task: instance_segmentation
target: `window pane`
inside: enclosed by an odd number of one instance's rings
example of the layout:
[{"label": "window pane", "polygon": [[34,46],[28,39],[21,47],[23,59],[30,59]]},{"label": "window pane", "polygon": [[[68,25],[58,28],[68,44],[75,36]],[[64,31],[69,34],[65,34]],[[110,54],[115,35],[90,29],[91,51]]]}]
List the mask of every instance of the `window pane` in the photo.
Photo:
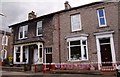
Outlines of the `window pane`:
[{"label": "window pane", "polygon": [[99,9],[99,15],[100,17],[104,17],[104,14],[103,9]]},{"label": "window pane", "polygon": [[40,48],[40,58],[42,58],[42,48]]},{"label": "window pane", "polygon": [[26,62],[27,58],[27,47],[25,45],[23,48],[23,62]]},{"label": "window pane", "polygon": [[20,27],[19,30],[19,38],[23,38],[23,27]]},{"label": "window pane", "polygon": [[20,53],[20,47],[16,47],[16,53]]},{"label": "window pane", "polygon": [[71,59],[74,60],[81,59],[81,47],[79,46],[75,47],[71,47],[70,50],[71,48]]},{"label": "window pane", "polygon": [[86,41],[82,41],[82,44],[85,45],[86,45]]},{"label": "window pane", "polygon": [[41,35],[42,33],[42,21],[38,21],[40,22],[37,22],[37,35]]},{"label": "window pane", "polygon": [[84,48],[84,55],[83,55],[86,60],[87,58],[86,47],[85,45]]},{"label": "window pane", "polygon": [[100,25],[105,25],[105,19],[104,18],[100,18]]},{"label": "window pane", "polygon": [[20,62],[20,47],[16,47],[16,62]]},{"label": "window pane", "polygon": [[16,62],[20,62],[20,53],[16,53]]},{"label": "window pane", "polygon": [[23,31],[23,27],[22,25],[19,29],[19,32],[22,32]]},{"label": "window pane", "polygon": [[37,23],[37,27],[42,27],[42,21],[38,21]]},{"label": "window pane", "polygon": [[39,27],[38,30],[38,35],[42,34],[42,27]]},{"label": "window pane", "polygon": [[72,41],[71,40],[70,45],[80,45],[80,40],[76,41]]},{"label": "window pane", "polygon": [[80,30],[80,25],[81,27],[80,23],[81,25],[80,14],[75,14],[77,15],[72,15],[71,18],[71,25],[72,31],[79,30]]},{"label": "window pane", "polygon": [[27,37],[27,33],[28,35],[27,31],[24,31],[24,37]]},{"label": "window pane", "polygon": [[101,45],[102,42],[103,43],[110,43],[110,38],[104,38],[99,40]]},{"label": "window pane", "polygon": [[23,52],[23,62],[26,62],[25,52]]},{"label": "window pane", "polygon": [[27,37],[28,31],[28,25],[24,26],[24,37]]}]

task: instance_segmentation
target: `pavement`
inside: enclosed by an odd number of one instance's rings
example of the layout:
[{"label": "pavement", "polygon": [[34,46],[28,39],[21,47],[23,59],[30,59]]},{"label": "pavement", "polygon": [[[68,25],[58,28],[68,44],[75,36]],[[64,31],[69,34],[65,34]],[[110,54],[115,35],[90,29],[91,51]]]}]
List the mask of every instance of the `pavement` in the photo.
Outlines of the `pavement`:
[{"label": "pavement", "polygon": [[83,74],[54,74],[46,73],[38,72],[40,73],[28,72],[16,72],[6,71],[2,71],[2,76],[0,77],[22,77],[20,76],[25,77],[116,77],[115,75],[109,76],[111,75],[97,75]]}]

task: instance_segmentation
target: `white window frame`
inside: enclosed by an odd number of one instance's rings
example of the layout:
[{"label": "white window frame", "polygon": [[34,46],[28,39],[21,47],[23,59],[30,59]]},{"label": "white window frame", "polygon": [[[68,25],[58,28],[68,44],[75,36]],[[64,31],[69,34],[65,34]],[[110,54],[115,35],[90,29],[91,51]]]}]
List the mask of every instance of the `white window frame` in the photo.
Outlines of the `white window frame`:
[{"label": "white window frame", "polygon": [[[26,62],[23,62],[23,46],[21,45],[16,45],[18,46],[14,46],[14,55],[13,53],[14,57],[14,60],[13,58],[14,64],[27,64],[28,62],[28,56],[29,52],[28,51],[28,47],[26,53],[27,53],[26,56],[26,60],[27,58]],[[20,59],[20,62],[17,62],[16,59],[16,51],[17,53],[16,48],[19,47],[20,47],[20,57],[19,55]],[[22,49],[22,50],[21,51],[21,49]]]},{"label": "white window frame", "polygon": [[38,21],[37,24],[36,35],[38,36],[42,36],[42,34],[38,34],[38,28],[43,26],[42,23],[42,21]]},{"label": "white window frame", "polygon": [[[72,32],[77,31],[78,31],[82,30],[81,19],[81,15],[79,14],[73,14],[75,15],[71,15],[70,19],[71,17],[71,30]],[[74,27],[76,24],[73,23],[77,22],[77,28],[78,27],[80,28],[74,29]],[[78,21],[74,21],[77,19],[78,19]],[[78,18],[75,18],[76,17]]]},{"label": "white window frame", "polygon": [[[68,61],[85,61],[88,60],[88,50],[87,37],[76,37],[72,38],[68,38],[67,41],[69,43],[68,50]],[[80,59],[74,60],[71,59],[71,55],[70,52],[71,54],[70,45],[70,41],[78,41],[79,40],[80,41],[81,49],[81,60]],[[83,55],[85,54],[84,51],[84,44],[83,46],[82,41],[86,41],[86,53],[87,59],[85,59]]]},{"label": "white window frame", "polygon": [[[25,31],[29,32],[28,31],[28,25],[24,25],[26,26],[20,26],[19,29],[19,35],[19,39],[24,39],[28,37],[25,37]],[[23,33],[22,38],[20,36],[20,31]],[[22,27],[22,30],[20,30],[21,29]]]},{"label": "white window frame", "polygon": [[7,35],[3,35],[2,40],[2,45],[4,46],[8,46],[8,36]]},{"label": "white window frame", "polygon": [[[99,27],[103,27],[107,26],[106,18],[105,14],[105,10],[103,9],[98,9],[97,12],[98,17]],[[105,24],[103,25],[101,25],[100,18],[104,18]],[[99,10],[103,10],[103,15],[105,16],[101,17],[99,15]]]},{"label": "white window frame", "polygon": [[45,58],[44,61],[46,64],[46,55],[48,54],[52,54],[52,49],[49,53],[49,48],[53,49],[51,48],[53,47],[46,47],[44,50],[44,54]]}]

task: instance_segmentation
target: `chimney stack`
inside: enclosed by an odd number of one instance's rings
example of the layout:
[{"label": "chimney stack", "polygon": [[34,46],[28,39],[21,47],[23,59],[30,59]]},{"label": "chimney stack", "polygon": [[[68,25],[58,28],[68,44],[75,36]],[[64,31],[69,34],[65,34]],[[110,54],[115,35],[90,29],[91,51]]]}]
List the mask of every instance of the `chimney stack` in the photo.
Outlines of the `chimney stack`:
[{"label": "chimney stack", "polygon": [[65,10],[70,9],[72,7],[70,6],[68,1],[67,0],[64,4],[65,6]]},{"label": "chimney stack", "polygon": [[30,20],[36,18],[35,11],[34,13],[33,11],[29,13],[28,16],[28,20]]}]

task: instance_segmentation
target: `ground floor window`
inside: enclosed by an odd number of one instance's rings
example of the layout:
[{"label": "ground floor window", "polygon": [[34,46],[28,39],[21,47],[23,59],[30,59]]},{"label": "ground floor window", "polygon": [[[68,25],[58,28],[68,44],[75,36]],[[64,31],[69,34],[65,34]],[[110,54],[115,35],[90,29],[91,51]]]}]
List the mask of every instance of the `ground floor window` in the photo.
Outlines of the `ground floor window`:
[{"label": "ground floor window", "polygon": [[88,59],[88,55],[87,42],[87,38],[83,39],[78,38],[80,39],[73,38],[75,39],[71,38],[73,39],[69,39],[67,40],[68,44],[68,48],[67,46],[69,54],[69,55],[68,59],[71,60],[87,60]]},{"label": "ground floor window", "polygon": [[15,55],[15,61],[14,62],[18,63],[22,62],[23,63],[28,62],[28,46],[15,46],[14,54],[15,52],[14,57]]},{"label": "ground floor window", "polygon": [[15,45],[14,48],[14,59],[13,57],[14,61],[14,64],[26,64],[30,63],[33,64],[31,63],[35,64],[39,64],[43,63],[43,43],[29,43],[29,44]]},{"label": "ground floor window", "polygon": [[49,48],[45,48],[45,63],[52,63],[52,47],[47,47]]}]

